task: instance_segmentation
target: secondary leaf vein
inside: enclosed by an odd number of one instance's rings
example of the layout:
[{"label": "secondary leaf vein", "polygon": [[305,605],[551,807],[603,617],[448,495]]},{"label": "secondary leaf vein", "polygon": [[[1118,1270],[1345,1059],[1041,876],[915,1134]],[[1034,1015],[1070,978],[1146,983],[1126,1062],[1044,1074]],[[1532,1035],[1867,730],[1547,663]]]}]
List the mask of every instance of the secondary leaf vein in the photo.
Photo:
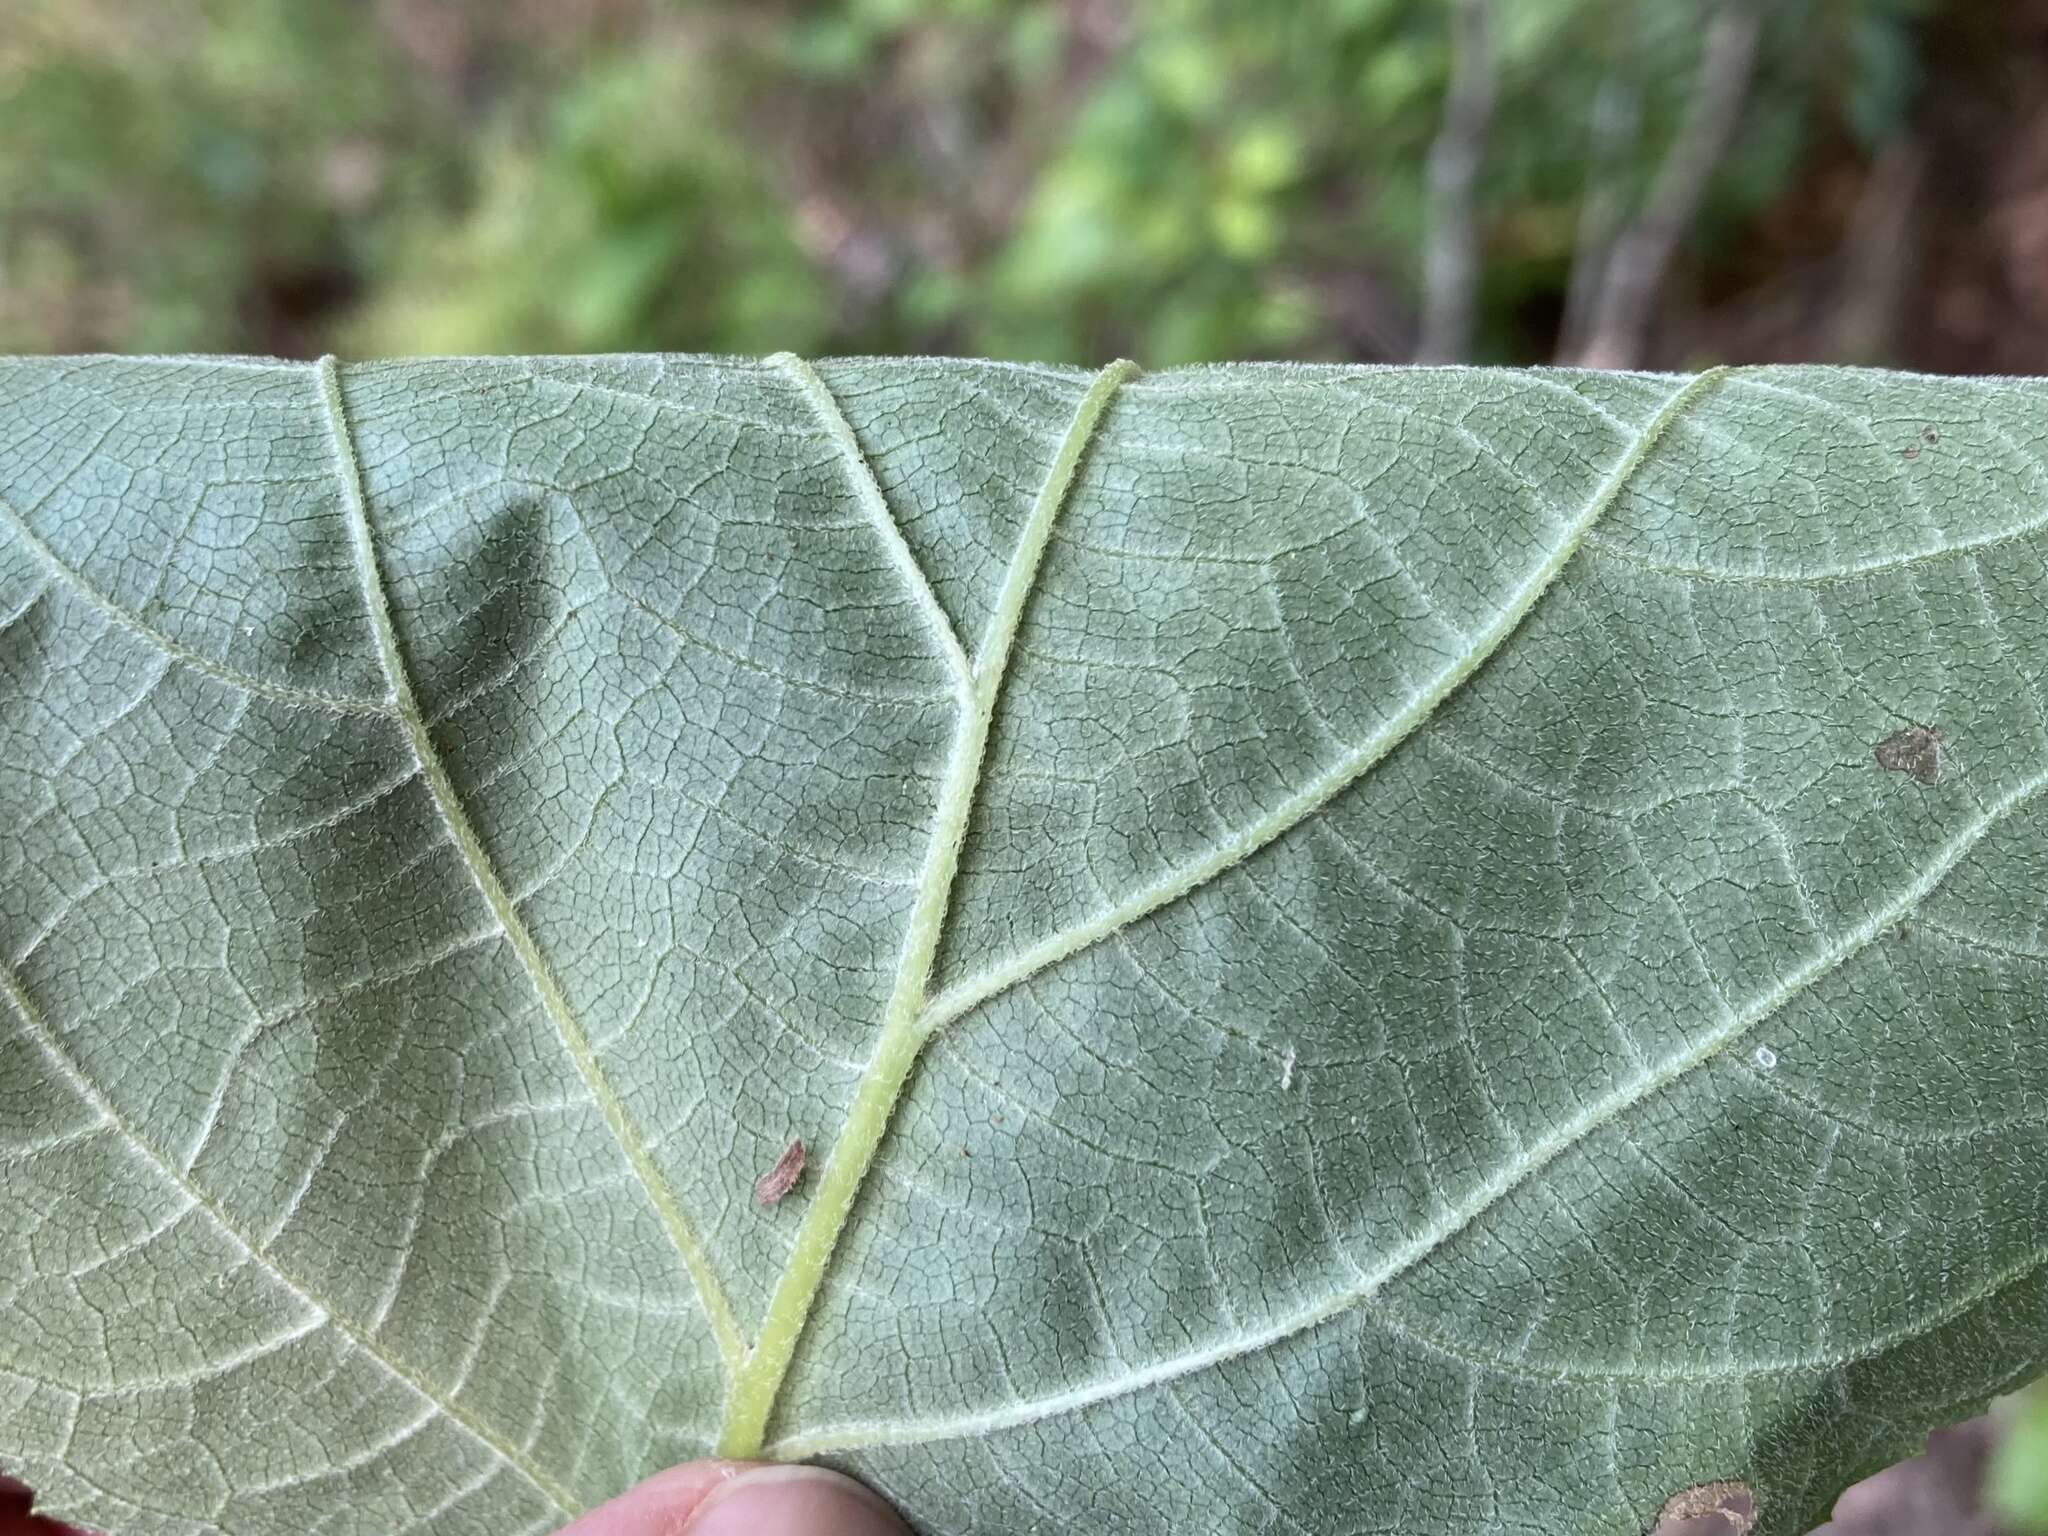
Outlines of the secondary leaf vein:
[{"label": "secondary leaf vein", "polygon": [[517,956],[537,996],[633,1173],[655,1210],[692,1281],[728,1371],[734,1369],[745,1352],[740,1329],[706,1250],[653,1156],[643,1132],[610,1081],[595,1050],[470,821],[416,700],[392,616],[370,527],[363,481],[335,361],[329,356],[316,366],[332,437],[344,502],[349,514],[366,608],[392,695],[392,705],[452,839],[473,880]]},{"label": "secondary leaf vein", "polygon": [[[2039,799],[2048,788],[2048,772],[2019,783],[1955,835],[1911,884],[1774,985],[1753,1005],[1704,1033],[1691,1047],[1605,1095],[1497,1172],[1466,1202],[1350,1283],[1260,1328],[1224,1338],[1123,1375],[957,1419],[917,1425],[858,1427],[793,1436],[773,1447],[777,1455],[800,1456],[875,1444],[917,1443],[1020,1426],[1142,1391],[1277,1345],[1367,1303],[1493,1211],[1529,1181],[1606,1126],[1711,1061],[1905,920],[1994,828]],[[2026,1277],[2043,1262],[2037,1257],[1990,1280],[1986,1296]],[[1891,1346],[1880,1339],[1872,1353]]]},{"label": "secondary leaf vein", "polygon": [[371,1329],[341,1313],[304,1280],[284,1268],[251,1234],[245,1231],[218,1200],[187,1173],[107,1096],[48,1023],[11,968],[0,966],[0,990],[36,1045],[80,1098],[243,1251],[319,1318],[520,1475],[562,1513],[573,1516],[580,1508],[576,1500],[539,1468],[519,1447],[459,1406],[451,1396],[381,1343]]},{"label": "secondary leaf vein", "polygon": [[323,692],[270,681],[233,668],[173,639],[97,589],[37,534],[24,516],[4,499],[0,499],[0,522],[31,551],[49,573],[115,625],[175,662],[238,690],[299,708],[330,714],[388,716],[394,712],[384,701]]},{"label": "secondary leaf vein", "polygon": [[786,351],[768,359],[791,379],[811,407],[843,460],[857,500],[886,545],[943,655],[965,708],[974,690],[976,678],[953,621],[938,598],[883,493],[872,466],[829,386],[810,363]]},{"label": "secondary leaf vein", "polygon": [[1491,623],[1473,637],[1471,646],[1445,667],[1376,732],[1261,817],[1201,855],[1174,868],[1124,900],[972,978],[960,982],[931,1002],[926,1029],[938,1030],[1042,970],[1088,948],[1191,893],[1277,840],[1367,773],[1417,730],[1509,639],[1575,555],[1596,522],[1619,497],[1655,447],[1684,412],[1728,376],[1726,368],[1703,372],[1673,392],[1625,451],[1546,556],[1517,587]]}]

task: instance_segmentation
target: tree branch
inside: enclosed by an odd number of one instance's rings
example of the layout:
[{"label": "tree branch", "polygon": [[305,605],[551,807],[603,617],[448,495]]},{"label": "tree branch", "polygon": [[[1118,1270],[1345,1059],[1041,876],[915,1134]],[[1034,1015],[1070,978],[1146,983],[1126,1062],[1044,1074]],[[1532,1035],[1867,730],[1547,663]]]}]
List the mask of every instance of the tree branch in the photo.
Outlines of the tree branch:
[{"label": "tree branch", "polygon": [[1639,83],[1616,75],[1605,78],[1595,95],[1590,128],[1586,186],[1581,205],[1564,313],[1560,324],[1557,355],[1561,361],[1578,357],[1590,339],[1614,248],[1625,221],[1630,150],[1639,129],[1641,111]]},{"label": "tree branch", "polygon": [[1643,212],[1619,240],[1606,267],[1591,336],[1577,359],[1583,366],[1605,368],[1634,367],[1642,354],[1652,311],[1680,237],[1695,217],[1713,173],[1736,130],[1752,73],[1761,21],[1757,0],[1727,0],[1716,13],[1706,39],[1699,74],[1678,133],[1662,163]]},{"label": "tree branch", "polygon": [[1424,259],[1424,315],[1418,362],[1454,362],[1469,359],[1475,327],[1478,243],[1473,210],[1473,189],[1493,115],[1498,67],[1493,0],[1459,0],[1453,16],[1451,71],[1443,121],[1427,162],[1431,210]]},{"label": "tree branch", "polygon": [[1889,142],[1868,173],[1843,243],[1837,282],[1838,304],[1831,326],[1830,360],[1856,364],[1883,364],[1892,353],[1901,301],[1922,251],[1914,216],[1930,158],[1924,144],[1907,133]]}]

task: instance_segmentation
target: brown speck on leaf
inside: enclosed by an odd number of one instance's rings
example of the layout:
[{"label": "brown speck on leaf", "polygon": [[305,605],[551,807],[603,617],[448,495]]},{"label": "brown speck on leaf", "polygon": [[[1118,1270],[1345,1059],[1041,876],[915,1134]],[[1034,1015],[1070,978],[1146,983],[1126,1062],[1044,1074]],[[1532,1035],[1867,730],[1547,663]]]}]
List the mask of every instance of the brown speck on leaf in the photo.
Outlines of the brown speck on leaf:
[{"label": "brown speck on leaf", "polygon": [[1746,1536],[1756,1524],[1757,1512],[1753,1493],[1747,1484],[1737,1480],[1719,1480],[1690,1487],[1671,1497],[1662,1508],[1652,1531],[1660,1532],[1676,1527],[1704,1536],[1711,1532],[1718,1536]]},{"label": "brown speck on leaf", "polygon": [[1921,449],[1919,445],[1915,444],[1902,450],[1902,456],[1909,460],[1915,460],[1920,457]]},{"label": "brown speck on leaf", "polygon": [[1906,774],[1922,784],[1931,785],[1939,781],[1942,765],[1943,734],[1937,729],[1918,724],[1896,731],[1874,747],[1875,760],[1882,769]]},{"label": "brown speck on leaf", "polygon": [[773,1166],[757,1180],[754,1191],[756,1203],[765,1206],[774,1205],[784,1198],[802,1178],[806,1162],[806,1148],[801,1138],[792,1138]]},{"label": "brown speck on leaf", "polygon": [[1924,427],[1921,435],[1925,443],[1929,445],[1937,445],[1940,440],[1940,434],[1934,426],[1930,425]]}]

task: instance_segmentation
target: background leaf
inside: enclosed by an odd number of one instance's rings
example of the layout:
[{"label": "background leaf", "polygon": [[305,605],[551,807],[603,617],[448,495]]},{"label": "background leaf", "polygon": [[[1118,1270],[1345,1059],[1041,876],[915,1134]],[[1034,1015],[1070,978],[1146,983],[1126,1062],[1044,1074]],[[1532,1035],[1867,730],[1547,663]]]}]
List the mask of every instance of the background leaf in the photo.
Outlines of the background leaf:
[{"label": "background leaf", "polygon": [[2017,1398],[2007,1436],[1994,1461],[1987,1491],[1987,1500],[1999,1516],[2014,1529],[2023,1532],[2048,1530],[2048,1389],[2039,1383]]}]

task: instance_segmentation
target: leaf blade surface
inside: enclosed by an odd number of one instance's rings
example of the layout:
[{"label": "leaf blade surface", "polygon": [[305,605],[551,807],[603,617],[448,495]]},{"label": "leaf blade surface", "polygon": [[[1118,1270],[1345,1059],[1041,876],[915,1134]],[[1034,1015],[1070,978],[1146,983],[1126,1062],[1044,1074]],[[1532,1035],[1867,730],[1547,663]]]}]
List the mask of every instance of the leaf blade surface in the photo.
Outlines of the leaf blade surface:
[{"label": "leaf blade surface", "polygon": [[[1778,1531],[1817,1517],[1840,1482],[2039,1362],[2048,1342],[2039,1004],[2047,861],[2042,396],[2037,386],[1775,368],[1693,379],[1443,370],[1205,369],[1132,379],[1087,416],[1088,375],[999,365],[617,358],[298,367],[118,360],[0,363],[0,806],[0,929],[10,1006],[1,1010],[0,1451],[74,1518],[122,1531],[294,1530],[344,1504],[365,1529],[536,1530],[713,1441],[758,1335],[787,1334],[743,1444],[843,1459],[937,1531],[1640,1528],[1682,1487],[1740,1477]],[[913,1057],[843,1223],[751,1192],[786,1144],[838,1139],[894,1005]],[[959,821],[926,959],[905,971],[934,817]],[[1932,775],[1885,772],[1872,749],[1914,723],[1943,733]],[[978,687],[987,731],[965,791],[943,790]],[[778,1285],[808,1231],[822,1287]],[[1047,468],[1070,451],[1073,481],[1044,520]]]}]

